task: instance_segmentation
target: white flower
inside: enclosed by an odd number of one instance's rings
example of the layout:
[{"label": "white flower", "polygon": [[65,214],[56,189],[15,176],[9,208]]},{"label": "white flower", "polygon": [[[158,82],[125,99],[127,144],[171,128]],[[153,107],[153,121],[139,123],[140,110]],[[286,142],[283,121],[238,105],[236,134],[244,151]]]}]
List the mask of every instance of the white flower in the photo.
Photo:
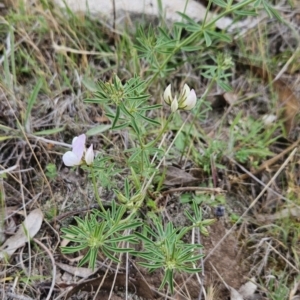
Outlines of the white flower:
[{"label": "white flower", "polygon": [[195,91],[192,89],[191,91],[187,84],[185,84],[181,93],[178,101],[179,105],[179,109],[187,110],[191,110],[196,104],[197,99]]},{"label": "white flower", "polygon": [[264,115],[262,119],[263,123],[267,126],[271,125],[277,118],[277,116],[271,114],[269,115]]},{"label": "white flower", "polygon": [[192,89],[187,97],[187,98],[183,104],[186,106],[182,107],[182,109],[186,110],[190,110],[194,108],[196,104],[197,98],[196,94],[194,90],[195,89]]},{"label": "white flower", "polygon": [[94,156],[93,145],[91,145],[88,149],[85,154],[85,161],[87,165],[91,165],[92,164],[94,160]]},{"label": "white flower", "polygon": [[178,101],[176,95],[173,99],[171,92],[171,85],[172,84],[168,85],[164,92],[164,93],[163,97],[165,102],[170,106],[171,106],[171,111],[174,112],[179,109],[186,110],[190,110],[195,107],[197,101],[197,97],[195,92],[194,89],[190,90],[190,88],[186,83],[184,86],[179,96]]},{"label": "white flower", "polygon": [[80,165],[82,161],[83,154],[85,150],[85,144],[86,138],[85,134],[83,134],[81,135],[73,138],[72,145],[72,151],[69,151],[64,154],[62,159],[63,159],[64,164],[67,166],[73,166]]}]

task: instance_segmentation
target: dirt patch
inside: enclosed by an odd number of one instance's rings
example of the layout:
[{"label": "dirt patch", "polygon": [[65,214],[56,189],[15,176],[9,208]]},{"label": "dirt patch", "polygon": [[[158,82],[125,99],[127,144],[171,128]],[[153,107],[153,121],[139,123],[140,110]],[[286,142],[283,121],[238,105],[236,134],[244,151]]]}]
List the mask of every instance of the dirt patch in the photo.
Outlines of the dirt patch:
[{"label": "dirt patch", "polygon": [[248,274],[249,268],[243,263],[243,255],[241,255],[239,243],[234,230],[224,239],[224,241],[217,246],[217,245],[224,237],[228,230],[224,220],[218,220],[216,223],[210,226],[209,235],[208,237],[202,237],[202,243],[204,247],[204,254],[209,255],[205,260],[205,276],[208,281],[212,278],[216,278],[216,270],[219,274],[227,284],[236,289],[237,289],[244,283],[246,279],[244,279],[245,274]]}]

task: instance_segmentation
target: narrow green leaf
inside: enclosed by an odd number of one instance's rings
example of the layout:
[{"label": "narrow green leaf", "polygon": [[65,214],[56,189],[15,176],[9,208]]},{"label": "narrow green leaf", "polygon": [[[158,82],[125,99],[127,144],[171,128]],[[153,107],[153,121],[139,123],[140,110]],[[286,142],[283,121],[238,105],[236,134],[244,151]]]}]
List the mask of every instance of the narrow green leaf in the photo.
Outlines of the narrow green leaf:
[{"label": "narrow green leaf", "polygon": [[144,111],[156,109],[163,107],[163,105],[159,104],[155,104],[157,105],[148,106],[141,108],[140,107],[140,111]]},{"label": "narrow green leaf", "polygon": [[126,241],[134,242],[136,241],[134,236],[133,235],[129,235],[127,236],[123,236],[116,238],[109,238],[108,241],[110,243],[116,243]]},{"label": "narrow green leaf", "polygon": [[207,47],[211,46],[212,42],[211,38],[207,31],[203,31],[204,36],[206,44]]},{"label": "narrow green leaf", "polygon": [[57,132],[61,132],[66,128],[62,127],[59,127],[61,128],[56,128],[44,130],[36,132],[34,132],[34,135],[39,136],[49,135],[59,133]]},{"label": "narrow green leaf", "polygon": [[132,118],[131,121],[131,125],[134,130],[135,130],[136,134],[140,136],[141,132],[140,134],[140,129],[136,122],[134,118]]},{"label": "narrow green leaf", "polygon": [[139,116],[148,122],[155,125],[159,125],[157,126],[161,125],[160,122],[157,121],[144,116],[141,114],[139,114]]},{"label": "narrow green leaf", "polygon": [[43,82],[42,78],[39,78],[38,82],[37,82],[31,95],[29,98],[25,115],[24,122],[24,126],[27,132],[31,131],[30,130],[30,117],[29,119],[34,103],[35,103],[39,92],[42,86]]},{"label": "narrow green leaf", "polygon": [[115,129],[115,127],[120,115],[120,109],[118,106],[116,109],[116,116],[115,114],[112,126],[112,129]]},{"label": "narrow green leaf", "polygon": [[152,240],[145,236],[140,233],[136,232],[135,235],[143,241],[150,244],[154,244],[154,242]]},{"label": "narrow green leaf", "polygon": [[113,126],[115,127],[111,129],[117,130],[122,129],[128,127],[129,123],[127,122],[119,125]]},{"label": "narrow green leaf", "polygon": [[109,252],[110,251],[105,248],[107,247],[102,247],[102,250],[105,255],[113,261],[117,263],[121,262]]},{"label": "narrow green leaf", "polygon": [[184,267],[184,271],[190,273],[198,273],[202,271],[202,269],[201,268],[197,268],[193,269],[195,268],[190,268],[186,267],[185,269]]},{"label": "narrow green leaf", "polygon": [[93,92],[97,92],[98,90],[97,84],[89,78],[85,77],[84,76],[82,82],[85,87],[90,91]]},{"label": "narrow green leaf", "polygon": [[13,136],[0,136],[0,141],[3,141],[9,139],[16,138]]},{"label": "narrow green leaf", "polygon": [[65,247],[61,247],[61,249],[62,253],[69,254],[70,254],[83,250],[87,248],[86,245],[77,245],[79,246]]},{"label": "narrow green leaf", "polygon": [[160,268],[164,265],[162,264],[154,263],[154,264],[142,262],[139,262],[138,264],[146,268],[155,270],[156,269]]},{"label": "narrow green leaf", "polygon": [[87,136],[92,136],[97,135],[106,131],[108,130],[113,126],[110,124],[102,124],[97,126],[96,126],[88,130],[86,133]]}]

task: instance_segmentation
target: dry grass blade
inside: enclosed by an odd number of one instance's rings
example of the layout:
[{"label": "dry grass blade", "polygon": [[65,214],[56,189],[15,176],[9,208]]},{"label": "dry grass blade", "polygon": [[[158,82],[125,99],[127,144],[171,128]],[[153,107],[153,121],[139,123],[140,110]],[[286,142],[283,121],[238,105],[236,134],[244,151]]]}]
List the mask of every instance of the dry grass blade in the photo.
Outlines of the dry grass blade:
[{"label": "dry grass blade", "polygon": [[275,213],[271,214],[263,215],[265,214],[259,214],[255,216],[256,220],[259,222],[265,223],[266,222],[273,222],[277,220],[289,217],[293,217],[299,219],[300,217],[300,207],[293,207],[289,208],[286,208],[279,211]]},{"label": "dry grass blade", "polygon": [[39,240],[35,239],[34,238],[35,243],[36,243],[42,248],[43,248],[48,255],[51,261],[52,265],[52,280],[49,292],[48,293],[46,300],[50,300],[54,289],[55,284],[56,272],[56,267],[54,258],[50,250],[42,243]]}]

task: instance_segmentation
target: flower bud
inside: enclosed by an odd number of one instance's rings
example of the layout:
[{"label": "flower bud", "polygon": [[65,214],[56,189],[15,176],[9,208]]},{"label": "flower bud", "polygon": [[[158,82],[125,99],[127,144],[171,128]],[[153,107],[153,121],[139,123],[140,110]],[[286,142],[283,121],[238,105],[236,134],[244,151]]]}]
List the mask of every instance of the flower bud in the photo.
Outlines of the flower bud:
[{"label": "flower bud", "polygon": [[173,100],[171,92],[171,84],[169,84],[165,90],[164,93],[163,97],[165,102],[169,105],[171,105]]},{"label": "flower bud", "polygon": [[171,110],[174,114],[175,110],[176,112],[178,108],[178,103],[176,95],[175,98],[173,100],[171,104]]},{"label": "flower bud", "polygon": [[94,156],[93,145],[91,145],[88,149],[85,154],[85,161],[87,165],[91,165],[92,164],[94,160]]},{"label": "flower bud", "polygon": [[190,89],[188,85],[186,84],[185,84],[182,91],[181,96],[183,99],[186,99],[190,93]]}]

